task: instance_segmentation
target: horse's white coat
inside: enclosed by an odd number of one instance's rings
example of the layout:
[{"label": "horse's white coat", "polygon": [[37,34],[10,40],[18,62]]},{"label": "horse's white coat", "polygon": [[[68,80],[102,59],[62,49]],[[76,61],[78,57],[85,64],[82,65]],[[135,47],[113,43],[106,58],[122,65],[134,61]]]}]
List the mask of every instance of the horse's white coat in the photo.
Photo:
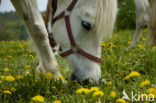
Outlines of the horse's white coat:
[{"label": "horse's white coat", "polygon": [[37,48],[39,61],[39,65],[37,69],[40,71],[40,70],[45,73],[48,72],[50,72],[54,74],[52,75],[56,78],[62,75],[59,72],[59,67],[51,49],[49,42],[47,31],[41,15],[37,7],[36,0],[11,0],[12,4],[13,4],[17,11],[24,21],[26,25],[26,26],[30,33],[34,42],[35,43]]},{"label": "horse's white coat", "polygon": [[143,29],[143,27],[145,23],[149,25],[150,20],[150,16],[151,10],[148,0],[133,0],[135,1],[135,5],[136,17],[136,30],[134,35],[133,40],[130,46],[128,47],[131,48],[134,46],[135,46],[135,45],[138,41],[141,33]]},{"label": "horse's white coat", "polygon": [[[70,14],[70,21],[73,34],[75,40],[78,47],[91,54],[97,57],[101,57],[101,41],[109,35],[110,35],[113,29],[114,24],[116,16],[117,8],[117,0],[78,0],[78,1],[74,8]],[[67,57],[67,60],[69,65],[71,69],[71,76],[73,75],[75,76],[77,80],[81,81],[85,79],[90,78],[94,80],[94,81],[98,81],[101,76],[100,64],[97,63],[85,57],[75,53]],[[68,36],[65,24],[64,18],[63,18],[56,21],[51,30],[51,20],[49,20],[49,31],[53,31],[54,37],[57,42],[61,47],[63,51],[65,51],[71,48],[70,42]],[[67,8],[72,1],[73,0],[58,0],[58,8],[55,14],[55,16],[57,15]],[[92,24],[92,29],[88,32],[81,24],[82,19],[83,20],[89,22]]]}]

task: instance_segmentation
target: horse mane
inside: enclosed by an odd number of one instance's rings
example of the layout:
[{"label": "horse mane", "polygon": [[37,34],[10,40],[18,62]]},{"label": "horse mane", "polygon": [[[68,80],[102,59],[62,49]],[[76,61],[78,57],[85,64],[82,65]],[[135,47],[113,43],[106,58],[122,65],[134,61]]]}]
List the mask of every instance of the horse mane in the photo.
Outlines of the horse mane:
[{"label": "horse mane", "polygon": [[[112,34],[113,29],[116,16],[117,6],[117,0],[95,0],[95,3],[96,15],[94,22],[95,26],[94,32],[97,36],[100,40],[100,38],[104,38],[104,39],[108,38],[109,35]],[[112,8],[113,6],[113,10]]]},{"label": "horse mane", "polygon": [[44,20],[46,27],[47,25],[49,20],[50,10],[52,7],[52,16],[54,16],[55,12],[56,12],[58,0],[48,0],[46,11],[46,13],[43,13],[42,16]]}]

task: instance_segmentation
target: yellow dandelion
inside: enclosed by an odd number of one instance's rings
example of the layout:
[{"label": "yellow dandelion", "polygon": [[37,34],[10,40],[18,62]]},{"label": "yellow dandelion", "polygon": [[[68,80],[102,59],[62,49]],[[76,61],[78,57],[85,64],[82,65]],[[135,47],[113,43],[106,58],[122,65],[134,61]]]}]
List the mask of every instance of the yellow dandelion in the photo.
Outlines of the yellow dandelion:
[{"label": "yellow dandelion", "polygon": [[137,71],[133,71],[128,75],[132,77],[135,76],[140,76],[140,75]]},{"label": "yellow dandelion", "polygon": [[131,52],[127,55],[131,56],[133,54]]},{"label": "yellow dandelion", "polygon": [[3,71],[5,72],[9,72],[9,69],[8,68],[4,68]]},{"label": "yellow dandelion", "polygon": [[13,92],[17,91],[16,90],[16,89],[12,87],[11,90]]},{"label": "yellow dandelion", "polygon": [[6,76],[1,76],[2,81],[5,77]]},{"label": "yellow dandelion", "polygon": [[107,84],[107,86],[111,86],[112,85],[112,81],[108,81]]},{"label": "yellow dandelion", "polygon": [[52,89],[56,89],[56,87],[54,86],[52,86]]},{"label": "yellow dandelion", "polygon": [[2,84],[4,82],[0,80],[0,84]]},{"label": "yellow dandelion", "polygon": [[30,58],[34,58],[34,56],[33,55],[29,55]]},{"label": "yellow dandelion", "polygon": [[143,46],[140,44],[138,44],[138,48],[141,49],[143,49]]},{"label": "yellow dandelion", "polygon": [[156,88],[149,88],[147,91],[148,94],[156,94]]},{"label": "yellow dandelion", "polygon": [[39,95],[36,96],[31,98],[33,100],[31,101],[42,103],[44,102],[44,97]]},{"label": "yellow dandelion", "polygon": [[69,69],[67,69],[67,72],[70,73],[72,71]]},{"label": "yellow dandelion", "polygon": [[101,91],[96,91],[93,93],[93,97],[101,97],[105,94]]},{"label": "yellow dandelion", "polygon": [[128,41],[128,45],[132,44],[131,43],[131,41]]},{"label": "yellow dandelion", "polygon": [[4,90],[3,93],[6,94],[11,94],[9,95],[13,94],[8,90]]},{"label": "yellow dandelion", "polygon": [[52,103],[63,103],[59,100],[56,100]]},{"label": "yellow dandelion", "polygon": [[6,76],[5,80],[9,82],[15,81],[15,78],[13,76],[9,75],[10,76]]},{"label": "yellow dandelion", "polygon": [[45,76],[47,80],[48,78],[49,80],[52,79],[52,73],[48,72],[48,74],[47,72]]},{"label": "yellow dandelion", "polygon": [[9,54],[8,58],[12,58],[11,54],[10,56]]},{"label": "yellow dandelion", "polygon": [[153,46],[153,49],[156,49],[156,46]]},{"label": "yellow dandelion", "polygon": [[118,34],[115,34],[114,37],[117,38],[118,36]]},{"label": "yellow dandelion", "polygon": [[66,79],[62,76],[58,76],[57,79]]},{"label": "yellow dandelion", "polygon": [[103,41],[101,44],[101,46],[106,47],[106,45]]},{"label": "yellow dandelion", "polygon": [[142,41],[146,41],[146,38],[142,38]]},{"label": "yellow dandelion", "polygon": [[110,94],[110,96],[114,98],[116,96],[116,92],[114,91],[113,90]]},{"label": "yellow dandelion", "polygon": [[126,101],[124,99],[120,98],[116,100],[116,103],[126,103]]},{"label": "yellow dandelion", "polygon": [[91,88],[90,89],[91,92],[99,91],[99,88],[97,87],[93,87]]},{"label": "yellow dandelion", "polygon": [[26,69],[31,67],[29,66],[31,65],[26,65],[25,67]]},{"label": "yellow dandelion", "polygon": [[25,77],[26,76],[30,74],[29,71],[26,71],[25,73]]},{"label": "yellow dandelion", "polygon": [[76,94],[86,94],[90,93],[90,90],[86,88],[82,88],[77,90],[76,89]]},{"label": "yellow dandelion", "polygon": [[113,45],[113,43],[107,43],[107,47],[108,46],[112,47]]},{"label": "yellow dandelion", "polygon": [[148,85],[150,85],[150,81],[148,80],[144,80],[146,81],[141,82],[141,87]]},{"label": "yellow dandelion", "polygon": [[19,47],[22,48],[23,48],[23,45],[20,43],[19,42]]},{"label": "yellow dandelion", "polygon": [[21,80],[25,78],[21,75],[20,75],[16,77],[17,80]]},{"label": "yellow dandelion", "polygon": [[139,76],[141,75],[136,71],[132,71],[129,75],[124,78],[126,80],[127,80],[132,77]]}]

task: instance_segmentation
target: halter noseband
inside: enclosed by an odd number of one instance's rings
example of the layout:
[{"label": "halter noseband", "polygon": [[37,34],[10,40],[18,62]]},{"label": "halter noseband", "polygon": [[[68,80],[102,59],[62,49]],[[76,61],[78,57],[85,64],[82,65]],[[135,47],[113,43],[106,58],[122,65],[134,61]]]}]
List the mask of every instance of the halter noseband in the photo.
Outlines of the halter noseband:
[{"label": "halter noseband", "polygon": [[[67,31],[71,46],[71,49],[68,50],[60,54],[61,57],[65,57],[70,55],[74,53],[77,53],[89,59],[99,63],[102,63],[102,59],[94,56],[84,51],[80,48],[77,47],[79,46],[77,46],[73,36],[70,23],[69,16],[70,13],[73,9],[78,0],[73,0],[71,4],[69,5],[67,9],[62,12],[58,15],[54,17],[52,17],[52,22],[51,20],[52,24],[51,22],[52,26],[56,21],[57,20],[64,17],[65,19],[66,27]],[[49,36],[53,34],[51,33],[49,33]]]}]

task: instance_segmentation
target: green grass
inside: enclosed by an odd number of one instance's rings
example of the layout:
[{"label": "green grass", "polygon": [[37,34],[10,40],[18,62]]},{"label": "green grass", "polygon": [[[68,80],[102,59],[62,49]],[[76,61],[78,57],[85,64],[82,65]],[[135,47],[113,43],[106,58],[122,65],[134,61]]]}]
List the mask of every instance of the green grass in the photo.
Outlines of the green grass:
[{"label": "green grass", "polygon": [[[134,93],[141,94],[147,93],[147,90],[152,87],[151,84],[156,85],[156,47],[150,47],[146,45],[146,41],[141,40],[146,37],[147,32],[145,31],[141,37],[140,42],[136,45],[141,44],[142,48],[137,47],[126,52],[126,48],[129,46],[128,41],[131,41],[134,31],[122,31],[114,34],[108,42],[103,42],[107,45],[102,47],[102,56],[103,62],[101,65],[102,75],[102,79],[105,78],[106,82],[112,81],[112,86],[102,80],[95,86],[104,92],[104,96],[100,97],[93,97],[93,93],[83,94],[76,94],[76,90],[84,87],[89,89],[92,85],[90,84],[83,86],[75,82],[71,82],[69,81],[67,85],[63,85],[61,81],[54,81],[53,79],[50,81],[46,79],[44,75],[41,75],[34,71],[37,65],[38,65],[38,61],[34,49],[31,49],[29,41],[0,41],[0,76],[6,76],[10,75],[14,77],[16,81],[10,82],[6,81],[5,78],[0,78],[0,103],[26,103],[31,102],[31,98],[37,95],[40,95],[44,97],[46,103],[53,103],[53,101],[58,100],[62,101],[62,103],[94,103],[96,102],[101,103],[105,102],[106,103],[115,103],[118,98],[122,98],[123,94],[122,93],[124,88],[130,97],[132,90]],[[69,73],[68,67],[66,61],[60,57],[57,57],[58,63],[60,64],[61,72],[66,79]],[[141,75],[136,77],[132,77],[128,80],[123,79],[129,74],[133,71],[137,71]],[[141,87],[141,82],[146,80],[150,80],[150,85],[148,85]],[[114,98],[110,96],[111,91],[115,91],[116,95]],[[10,90],[12,94],[5,94],[3,90]],[[22,75],[25,78],[19,80],[15,77]],[[3,68],[8,68],[10,72],[4,72]],[[15,88],[17,90],[14,92],[11,91],[11,88]],[[24,67],[30,64],[30,68],[26,68]],[[106,44],[114,43],[110,46]],[[25,75],[28,70],[29,74]],[[126,100],[128,102],[132,102],[127,100]]]}]

